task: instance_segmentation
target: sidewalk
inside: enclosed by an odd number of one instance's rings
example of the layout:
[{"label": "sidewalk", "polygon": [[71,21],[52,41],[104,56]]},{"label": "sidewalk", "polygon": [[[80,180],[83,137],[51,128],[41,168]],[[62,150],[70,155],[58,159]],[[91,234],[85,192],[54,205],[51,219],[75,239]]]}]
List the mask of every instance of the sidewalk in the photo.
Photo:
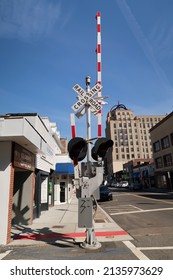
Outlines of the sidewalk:
[{"label": "sidewalk", "polygon": [[[34,220],[32,225],[20,226],[21,225],[12,226],[12,239],[9,246],[18,246],[40,244],[44,243],[61,242],[84,242],[86,234],[85,232],[86,228],[78,228],[78,200],[74,194],[70,203],[65,204],[57,205],[42,213],[40,218]],[[97,211],[94,220],[94,228],[96,237],[98,242],[119,241],[130,240],[134,239],[130,235],[117,225],[105,211],[98,205]]]}]

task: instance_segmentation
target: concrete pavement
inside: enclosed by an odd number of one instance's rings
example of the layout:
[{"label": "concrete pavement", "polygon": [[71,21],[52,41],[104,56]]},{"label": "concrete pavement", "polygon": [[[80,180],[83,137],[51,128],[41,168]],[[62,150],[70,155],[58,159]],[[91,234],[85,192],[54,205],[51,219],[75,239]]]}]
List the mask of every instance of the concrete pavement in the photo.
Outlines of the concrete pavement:
[{"label": "concrete pavement", "polygon": [[[57,205],[51,208],[47,211],[42,212],[40,218],[34,220],[32,225],[17,225],[12,227],[12,235],[11,242],[7,245],[14,246],[19,246],[39,244],[46,242],[46,243],[59,242],[84,242],[86,235],[85,230],[87,229],[78,227],[78,200],[74,194],[70,202],[71,203]],[[94,228],[96,237],[98,242],[119,241],[129,240],[133,239],[131,236],[115,223],[109,215],[98,205],[96,213],[94,219]]]}]

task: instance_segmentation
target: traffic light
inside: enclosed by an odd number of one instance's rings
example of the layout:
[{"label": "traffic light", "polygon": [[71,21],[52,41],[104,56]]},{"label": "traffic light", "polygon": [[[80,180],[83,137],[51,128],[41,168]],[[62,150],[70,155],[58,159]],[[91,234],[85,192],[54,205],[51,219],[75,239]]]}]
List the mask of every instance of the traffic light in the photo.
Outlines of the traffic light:
[{"label": "traffic light", "polygon": [[113,146],[113,141],[110,139],[104,138],[106,137],[102,137],[97,139],[94,146],[91,151],[92,158],[97,161],[99,156],[100,157],[103,159],[104,159],[109,148]]},{"label": "traffic light", "polygon": [[75,137],[71,139],[68,144],[68,149],[69,155],[72,160],[82,161],[85,157],[87,152],[87,144],[86,140],[80,137]]}]

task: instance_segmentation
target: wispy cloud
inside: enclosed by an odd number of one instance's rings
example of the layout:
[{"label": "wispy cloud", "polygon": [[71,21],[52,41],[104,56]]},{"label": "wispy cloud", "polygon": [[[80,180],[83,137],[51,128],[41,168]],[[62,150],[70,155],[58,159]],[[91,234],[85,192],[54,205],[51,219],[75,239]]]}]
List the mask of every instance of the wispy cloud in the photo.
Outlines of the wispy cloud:
[{"label": "wispy cloud", "polygon": [[[153,51],[153,49],[149,43],[149,42],[143,32],[141,27],[137,21],[130,8],[126,2],[126,0],[116,0],[119,7],[127,22],[129,27],[133,33],[139,44],[145,55],[151,64],[162,85],[166,91],[167,93],[171,95],[173,93],[173,89],[165,73],[161,67],[160,66]],[[167,40],[169,40],[169,37],[167,37]]]},{"label": "wispy cloud", "polygon": [[161,60],[166,58],[167,59],[168,59],[173,56],[173,25],[172,21],[170,22],[169,23],[169,19],[165,18],[167,19],[162,19],[154,25],[154,26],[151,30],[151,32],[149,36],[149,39],[151,43],[153,49],[156,54],[158,59]]},{"label": "wispy cloud", "polygon": [[26,0],[28,1],[22,0],[0,0],[0,37],[11,38],[16,38],[24,40],[27,40],[35,38],[45,37],[49,35],[53,29],[55,25],[61,17],[61,1],[41,0]]}]

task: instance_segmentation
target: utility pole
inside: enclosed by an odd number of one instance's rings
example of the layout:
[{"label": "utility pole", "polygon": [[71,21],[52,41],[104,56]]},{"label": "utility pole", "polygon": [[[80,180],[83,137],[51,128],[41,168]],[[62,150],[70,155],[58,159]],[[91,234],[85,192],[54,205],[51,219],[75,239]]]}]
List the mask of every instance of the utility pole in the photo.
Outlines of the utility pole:
[{"label": "utility pole", "polygon": [[[89,194],[86,198],[89,199],[91,204],[92,204],[92,227],[90,228],[86,228],[86,238],[84,242],[81,245],[82,248],[93,249],[97,249],[101,247],[101,243],[98,242],[96,238],[94,229],[93,212],[93,200],[91,196]],[[87,131],[87,138],[88,140],[91,139],[91,108],[88,104],[86,107],[86,113]],[[88,141],[87,160],[87,172],[88,178],[91,178],[91,145],[90,141]],[[90,91],[90,85],[91,79],[88,75],[86,78],[86,93],[90,94],[89,93]]]}]

